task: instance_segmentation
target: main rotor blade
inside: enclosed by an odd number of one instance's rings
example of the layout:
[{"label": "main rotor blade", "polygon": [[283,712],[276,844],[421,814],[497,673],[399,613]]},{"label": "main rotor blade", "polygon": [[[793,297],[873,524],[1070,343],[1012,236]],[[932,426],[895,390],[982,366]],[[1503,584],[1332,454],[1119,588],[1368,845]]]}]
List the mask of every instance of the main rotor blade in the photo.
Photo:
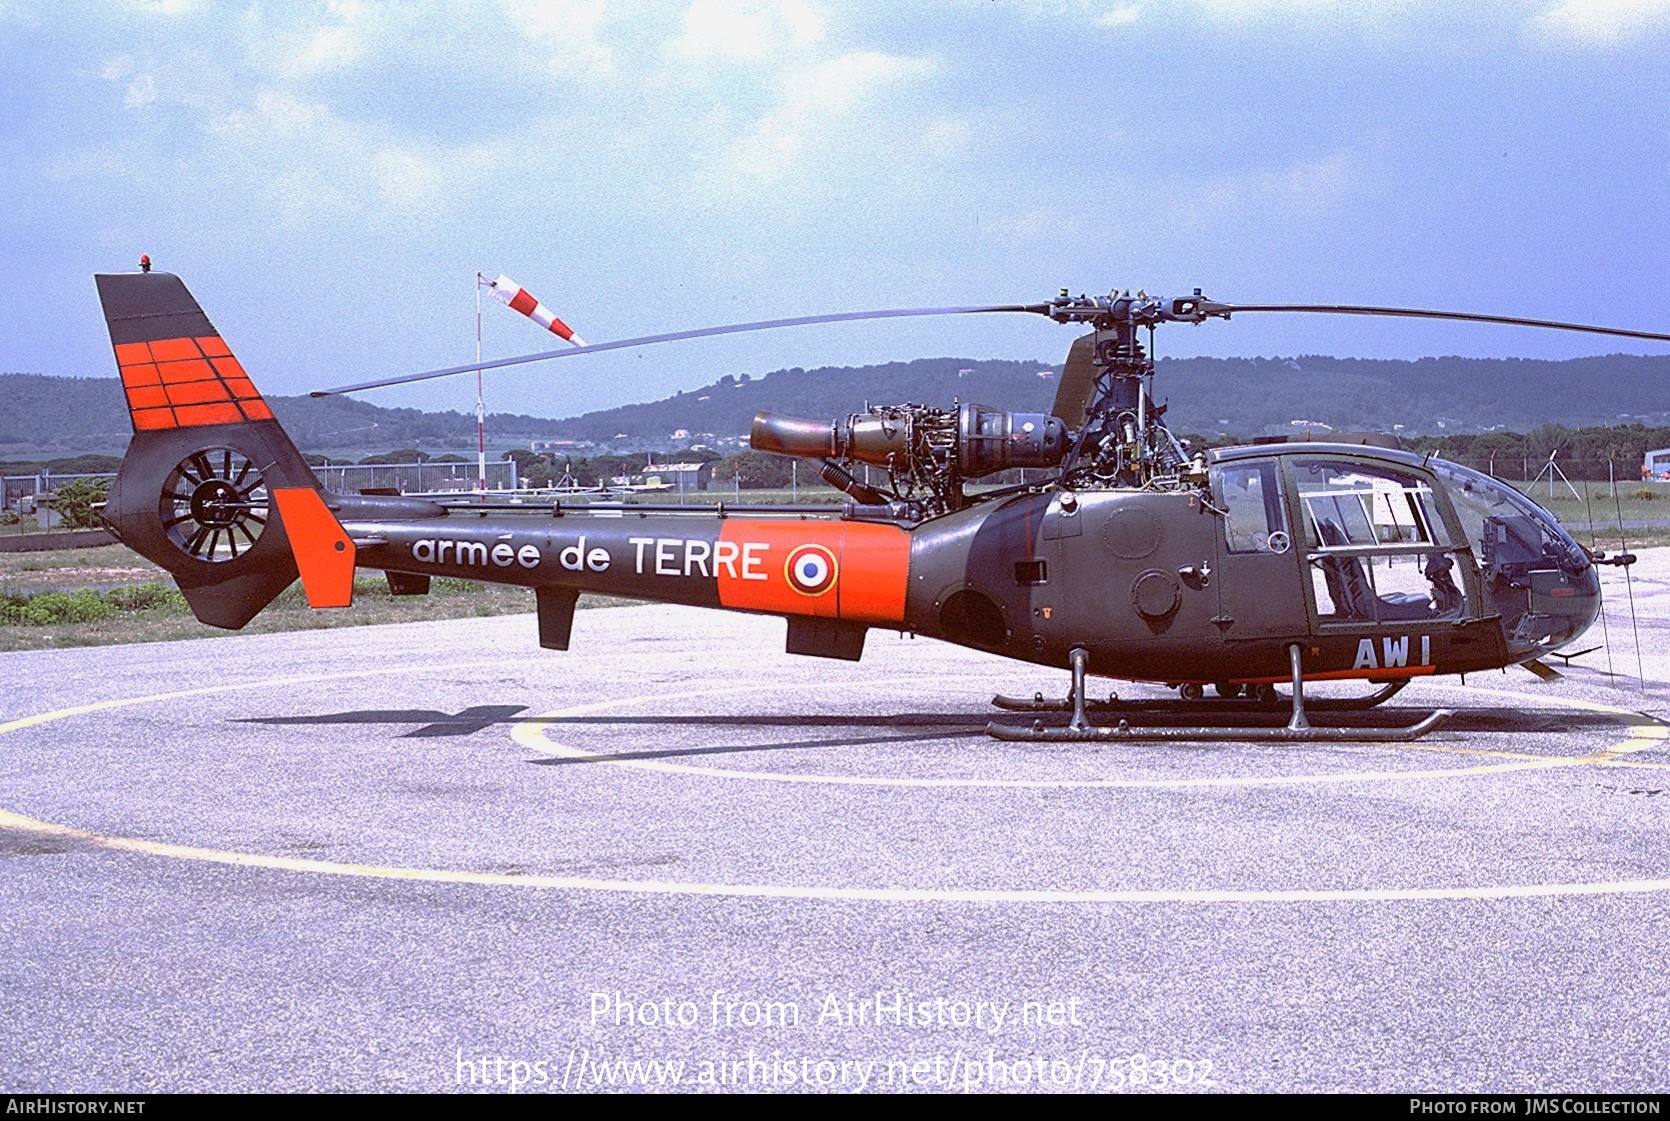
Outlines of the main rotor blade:
[{"label": "main rotor blade", "polygon": [[1436,319],[1543,328],[1670,342],[1670,334],[1548,320],[1470,313],[1417,309],[1352,305],[1312,305],[1304,304],[1282,305],[1249,305],[1219,305],[1232,314],[1247,312],[1292,312]]},{"label": "main rotor blade", "polygon": [[893,318],[1005,312],[1026,312],[1047,313],[1049,304],[1001,305],[879,310],[814,315],[710,327],[644,336],[464,365],[310,392],[311,397],[324,397],[521,364],[610,350],[637,347],[703,337],[826,323]]}]

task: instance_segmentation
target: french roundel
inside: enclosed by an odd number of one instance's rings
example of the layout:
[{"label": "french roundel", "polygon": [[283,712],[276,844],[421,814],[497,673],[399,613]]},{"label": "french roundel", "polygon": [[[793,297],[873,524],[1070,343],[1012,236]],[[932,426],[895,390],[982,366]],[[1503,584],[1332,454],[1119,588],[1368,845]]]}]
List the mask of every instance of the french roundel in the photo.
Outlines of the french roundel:
[{"label": "french roundel", "polygon": [[834,585],[837,577],[837,564],[834,554],[822,545],[808,544],[799,546],[790,552],[786,564],[785,571],[790,587],[804,595],[817,596],[829,591]]}]

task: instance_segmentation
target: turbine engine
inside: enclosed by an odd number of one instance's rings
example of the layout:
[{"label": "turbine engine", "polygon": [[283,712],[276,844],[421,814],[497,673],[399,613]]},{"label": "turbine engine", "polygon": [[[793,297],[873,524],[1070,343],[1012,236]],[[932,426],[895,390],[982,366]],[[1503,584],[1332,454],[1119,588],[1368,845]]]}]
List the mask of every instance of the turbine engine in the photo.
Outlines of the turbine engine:
[{"label": "turbine engine", "polygon": [[[913,404],[875,407],[828,423],[761,411],[753,421],[750,445],[757,450],[821,461],[820,472],[825,480],[864,504],[881,505],[897,500],[923,507],[922,514],[961,508],[963,501],[961,483],[1013,468],[1051,468],[1059,465],[1071,447],[1071,434],[1062,419],[1042,413],[1015,413],[971,403],[946,410]],[[886,469],[895,492],[890,496],[855,480],[846,465],[857,463]]]}]

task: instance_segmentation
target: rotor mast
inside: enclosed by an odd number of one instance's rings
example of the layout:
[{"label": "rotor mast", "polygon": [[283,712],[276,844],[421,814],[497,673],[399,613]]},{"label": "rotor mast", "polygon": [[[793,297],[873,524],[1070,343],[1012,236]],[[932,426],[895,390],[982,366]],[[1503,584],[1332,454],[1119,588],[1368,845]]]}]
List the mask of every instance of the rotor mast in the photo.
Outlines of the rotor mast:
[{"label": "rotor mast", "polygon": [[1080,468],[1118,485],[1144,486],[1159,478],[1176,475],[1186,462],[1178,443],[1159,421],[1163,410],[1152,404],[1153,357],[1138,335],[1143,327],[1151,333],[1160,322],[1176,321],[1198,323],[1209,317],[1229,318],[1230,307],[1204,299],[1197,288],[1190,297],[1166,298],[1115,291],[1104,297],[1072,296],[1065,289],[1042,311],[1056,322],[1087,324],[1095,333],[1091,359],[1094,371],[1094,396],[1086,412],[1086,421],[1064,465],[1064,477]]}]

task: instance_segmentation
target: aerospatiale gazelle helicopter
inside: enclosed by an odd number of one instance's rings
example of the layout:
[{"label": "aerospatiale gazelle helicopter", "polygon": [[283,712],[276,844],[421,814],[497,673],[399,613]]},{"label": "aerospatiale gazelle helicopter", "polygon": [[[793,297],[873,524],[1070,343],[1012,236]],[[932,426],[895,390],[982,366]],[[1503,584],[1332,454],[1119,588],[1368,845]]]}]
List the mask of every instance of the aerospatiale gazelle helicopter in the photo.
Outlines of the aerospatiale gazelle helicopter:
[{"label": "aerospatiale gazelle helicopter", "polygon": [[[1013,740],[1408,740],[1427,733],[1445,713],[1399,728],[1312,728],[1304,714],[1304,681],[1357,678],[1381,687],[1355,706],[1379,704],[1415,677],[1467,673],[1525,662],[1567,646],[1591,625],[1600,606],[1597,564],[1631,562],[1586,551],[1546,511],[1514,489],[1460,465],[1399,450],[1390,437],[1264,443],[1191,455],[1167,429],[1153,395],[1152,330],[1255,312],[1302,312],[1477,321],[1668,341],[1667,334],[1500,316],[1363,306],[1222,304],[1203,297],[1068,296],[1042,303],[844,313],[696,329],[560,350],[320,391],[320,396],[602,350],[811,323],[928,315],[1031,313],[1090,329],[1072,343],[1051,414],[1012,413],[978,404],[881,406],[827,422],[758,414],[751,446],[816,462],[821,476],[853,500],[843,506],[501,505],[325,491],[179,277],[150,271],[96,277],[135,432],[103,516],[122,542],[171,572],[199,621],[239,629],[299,576],[313,608],[349,606],[356,566],[384,570],[394,595],[423,595],[436,575],[532,587],[541,647],[567,650],[578,594],[588,592],[784,616],[789,653],[858,660],[870,627],[905,631],[1072,672],[1066,702],[996,698],[1007,709],[1071,711],[1066,726],[991,724],[991,734]],[[1197,701],[1208,684],[1221,696],[1276,700],[1275,683],[1292,682],[1291,719],[1286,727],[1133,728],[1089,723],[1086,675],[1167,683]],[[971,493],[966,484],[1014,467],[1045,470],[1045,479]],[[853,464],[884,469],[885,488],[858,481]]]}]

